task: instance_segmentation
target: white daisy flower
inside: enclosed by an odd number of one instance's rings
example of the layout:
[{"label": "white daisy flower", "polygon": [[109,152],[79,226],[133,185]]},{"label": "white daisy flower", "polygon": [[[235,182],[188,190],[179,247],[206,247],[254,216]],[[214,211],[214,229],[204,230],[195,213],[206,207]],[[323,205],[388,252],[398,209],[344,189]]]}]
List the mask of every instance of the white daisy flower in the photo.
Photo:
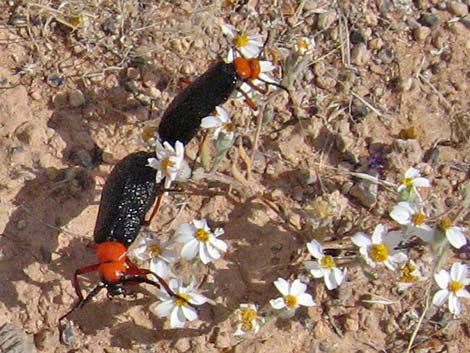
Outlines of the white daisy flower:
[{"label": "white daisy flower", "polygon": [[401,233],[396,231],[389,232],[385,226],[378,224],[376,227],[371,238],[363,232],[356,233],[352,238],[352,242],[359,247],[359,250],[362,256],[368,265],[374,268],[378,265],[385,265],[389,270],[396,271],[396,263],[406,262],[407,256],[403,253],[393,249],[401,242],[403,238]]},{"label": "white daisy flower", "polygon": [[453,263],[450,273],[446,270],[442,270],[433,275],[436,282],[441,289],[435,293],[432,300],[433,304],[439,306],[443,304],[447,298],[449,311],[455,315],[460,315],[461,310],[461,306],[459,302],[459,298],[470,298],[470,294],[464,287],[470,284],[470,278],[467,277],[468,273],[468,269],[466,265],[459,263]]},{"label": "white daisy flower", "polygon": [[270,300],[271,306],[275,309],[283,309],[285,308],[290,311],[294,311],[300,306],[306,306],[308,307],[316,305],[311,295],[305,292],[307,288],[306,284],[302,283],[299,279],[294,280],[292,284],[282,278],[279,278],[273,283],[282,295],[283,296],[276,299]]},{"label": "white daisy flower", "polygon": [[204,117],[201,121],[201,128],[215,128],[213,137],[216,141],[220,134],[224,134],[227,138],[232,139],[234,134],[234,124],[232,123],[227,111],[218,105],[215,109],[215,114]]},{"label": "white daisy flower", "polygon": [[313,38],[305,37],[301,37],[296,40],[296,41],[294,45],[294,50],[299,56],[310,55],[313,51],[314,48],[316,44],[314,39]]},{"label": "white daisy flower", "polygon": [[263,318],[259,317],[257,311],[257,306],[254,304],[240,304],[240,308],[236,312],[238,324],[237,322],[237,328],[234,334],[236,336],[240,336],[245,334],[249,332],[254,332],[255,334],[259,331],[261,322],[263,324]]},{"label": "white daisy flower", "polygon": [[185,322],[196,320],[198,316],[197,310],[192,305],[201,305],[207,302],[208,298],[198,293],[194,289],[194,283],[191,283],[188,287],[184,287],[182,281],[175,279],[171,279],[168,284],[173,292],[181,298],[176,298],[171,296],[163,289],[159,289],[156,294],[158,298],[162,302],[151,307],[151,309],[159,318],[170,316],[170,326],[173,328],[179,328],[184,327]]},{"label": "white daisy flower", "polygon": [[421,211],[413,204],[405,201],[401,201],[395,206],[390,213],[390,217],[400,224],[406,226],[405,236],[415,235],[424,241],[428,242],[432,240],[434,235],[434,230],[429,226],[424,223],[426,219],[426,215]]},{"label": "white daisy flower", "polygon": [[162,145],[158,140],[156,146],[156,158],[148,158],[148,166],[149,166],[157,170],[156,177],[156,182],[159,183],[165,178],[165,188],[169,188],[173,180],[187,179],[188,175],[186,176],[189,168],[184,159],[184,146],[180,141],[176,141],[174,149],[166,140]]},{"label": "white daisy flower", "polygon": [[305,266],[310,272],[314,278],[324,278],[325,286],[330,290],[337,288],[342,282],[344,278],[344,274],[340,269],[336,267],[334,260],[331,256],[325,255],[323,253],[323,247],[317,240],[313,240],[309,243],[307,243],[307,247],[310,254],[318,261],[305,261],[304,264]]},{"label": "white daisy flower", "polygon": [[419,170],[414,168],[409,168],[405,173],[404,177],[401,181],[401,183],[396,191],[401,192],[406,191],[410,192],[413,191],[417,192],[416,187],[430,187],[431,185],[428,179],[420,176]]},{"label": "white daisy flower", "polygon": [[192,223],[180,225],[176,232],[176,241],[185,244],[182,248],[181,253],[182,257],[188,260],[192,260],[198,253],[202,262],[206,264],[221,257],[221,252],[226,252],[228,245],[217,237],[225,233],[222,228],[216,228],[213,233],[208,226],[206,220],[194,220]]},{"label": "white daisy flower", "polygon": [[402,264],[399,269],[399,276],[397,285],[400,290],[403,291],[409,288],[415,283],[422,278],[421,273],[417,265],[413,260],[409,259],[406,263]]},{"label": "white daisy flower", "polygon": [[452,246],[458,249],[467,243],[467,240],[465,234],[465,228],[454,226],[452,222],[449,218],[443,218],[439,223],[437,227],[440,230],[444,233],[447,239]]},{"label": "white daisy flower", "polygon": [[154,273],[163,278],[167,278],[171,273],[170,264],[177,260],[177,256],[176,252],[168,248],[170,244],[169,242],[161,243],[160,241],[149,235],[146,234],[140,237],[137,243],[129,252],[129,257],[134,257],[143,262],[150,261],[150,270]]},{"label": "white daisy flower", "polygon": [[233,26],[226,24],[222,25],[222,32],[231,39],[234,45],[241,54],[246,58],[254,58],[258,56],[264,44],[261,35],[246,35],[248,34],[238,32]]}]

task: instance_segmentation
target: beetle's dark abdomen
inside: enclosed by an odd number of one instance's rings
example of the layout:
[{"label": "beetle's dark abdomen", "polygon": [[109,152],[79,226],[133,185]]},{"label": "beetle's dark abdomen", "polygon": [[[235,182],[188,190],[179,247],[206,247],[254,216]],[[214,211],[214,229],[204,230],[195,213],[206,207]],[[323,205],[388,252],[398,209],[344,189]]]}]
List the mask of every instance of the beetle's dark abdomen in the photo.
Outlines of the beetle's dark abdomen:
[{"label": "beetle's dark abdomen", "polygon": [[186,145],[196,134],[200,126],[201,120],[215,110],[215,107],[225,102],[229,97],[238,85],[239,81],[233,64],[220,61],[216,63],[175,97],[165,112],[160,123],[158,130],[159,135],[162,142],[167,141],[173,146],[177,140]]},{"label": "beetle's dark abdomen", "polygon": [[156,184],[156,170],[148,166],[148,158],[154,157],[154,153],[138,152],[129,155],[117,163],[107,179],[103,189],[96,223],[94,233],[94,239],[96,243],[101,243],[107,241],[117,241],[128,247],[135,239],[145,218],[146,213],[153,204],[158,193],[160,184]]}]

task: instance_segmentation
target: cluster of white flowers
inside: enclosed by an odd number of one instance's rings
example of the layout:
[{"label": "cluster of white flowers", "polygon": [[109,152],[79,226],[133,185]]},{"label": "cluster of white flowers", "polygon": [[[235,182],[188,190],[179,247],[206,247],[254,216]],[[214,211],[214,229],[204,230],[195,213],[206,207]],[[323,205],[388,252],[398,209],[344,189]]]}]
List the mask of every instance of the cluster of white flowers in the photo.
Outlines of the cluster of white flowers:
[{"label": "cluster of white flowers", "polygon": [[[464,228],[455,226],[449,218],[443,218],[433,224],[426,223],[428,219],[425,203],[419,192],[419,188],[430,188],[431,184],[427,178],[421,177],[419,170],[414,168],[409,168],[397,189],[401,196],[401,201],[394,206],[390,213],[390,218],[397,222],[401,229],[389,232],[384,225],[377,225],[371,238],[361,232],[356,233],[352,238],[352,243],[359,247],[359,252],[367,265],[374,269],[377,265],[383,265],[391,271],[398,271],[397,283],[400,290],[405,290],[422,278],[421,264],[415,263],[412,259],[408,259],[405,253],[396,249],[400,243],[408,241],[414,236],[422,241],[429,244],[436,259],[441,257],[449,246],[459,249],[467,243]],[[450,312],[456,315],[460,314],[461,310],[458,298],[469,298],[470,294],[465,290],[465,286],[470,284],[470,280],[467,276],[467,266],[454,262],[450,274],[444,269],[433,275],[440,289],[434,295],[432,304],[441,305],[448,299],[448,307]]]}]

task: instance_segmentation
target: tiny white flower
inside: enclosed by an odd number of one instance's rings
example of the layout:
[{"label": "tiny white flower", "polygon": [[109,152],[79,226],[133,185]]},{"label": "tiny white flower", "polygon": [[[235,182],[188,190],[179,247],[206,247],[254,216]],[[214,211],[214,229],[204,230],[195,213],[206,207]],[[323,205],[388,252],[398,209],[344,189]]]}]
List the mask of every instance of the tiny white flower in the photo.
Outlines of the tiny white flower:
[{"label": "tiny white flower", "polygon": [[447,298],[449,311],[455,315],[460,315],[461,310],[461,306],[458,299],[461,298],[470,298],[470,293],[465,288],[465,286],[470,284],[470,278],[468,278],[468,269],[466,265],[459,263],[453,263],[450,273],[446,270],[442,270],[435,274],[434,277],[436,282],[441,289],[435,293],[432,300],[433,304],[438,306],[443,305]]},{"label": "tiny white flower", "polygon": [[[157,141],[156,146],[156,158],[148,158],[148,166],[149,166],[157,170],[156,177],[156,182],[159,183],[165,178],[164,188],[169,188],[173,180],[181,179],[182,176],[187,173],[188,166],[184,159],[184,146],[180,141],[176,141],[174,149],[166,140],[163,144]],[[187,176],[184,175],[183,179]]]},{"label": "tiny white flower", "polygon": [[421,211],[413,204],[405,201],[401,201],[395,206],[390,213],[390,217],[400,224],[406,226],[405,236],[411,235],[415,235],[427,243],[433,239],[434,231],[432,228],[424,223],[426,219],[426,215]]},{"label": "tiny white flower", "polygon": [[305,37],[301,37],[296,40],[296,41],[294,45],[294,50],[298,55],[302,56],[311,54],[316,44],[315,45],[315,41],[313,38]]},{"label": "tiny white flower", "polygon": [[167,278],[171,272],[169,265],[177,260],[177,256],[176,252],[168,248],[170,244],[169,242],[161,243],[160,241],[149,235],[145,234],[144,236],[140,237],[137,243],[129,252],[129,256],[134,257],[143,262],[150,261],[150,270],[154,273],[163,278]]},{"label": "tiny white flower", "polygon": [[409,168],[405,173],[404,177],[401,182],[397,190],[398,192],[407,191],[413,191],[417,192],[416,188],[419,187],[431,187],[430,183],[428,179],[420,176],[419,170],[414,168]]},{"label": "tiny white flower", "polygon": [[240,308],[236,310],[237,320],[237,328],[234,334],[236,336],[240,336],[252,331],[252,332],[256,333],[260,330],[260,325],[264,320],[258,316],[257,310],[257,306],[254,304],[240,304]]},{"label": "tiny white flower", "polygon": [[307,247],[310,254],[318,261],[305,261],[304,264],[305,266],[310,272],[314,278],[324,278],[325,286],[330,290],[337,288],[342,282],[344,278],[344,274],[340,269],[336,267],[334,260],[331,256],[325,255],[323,253],[323,247],[317,240],[313,240],[309,243],[307,243]]},{"label": "tiny white flower", "polygon": [[397,285],[400,290],[403,291],[409,288],[415,283],[422,278],[421,273],[417,265],[413,260],[409,259],[406,263],[402,264],[399,269],[399,276]]},{"label": "tiny white flower", "polygon": [[246,58],[254,58],[258,56],[264,44],[261,35],[248,35],[244,33],[240,33],[232,26],[225,23],[222,27],[222,32],[231,39],[234,45],[239,52]]},{"label": "tiny white flower", "polygon": [[374,268],[378,265],[384,265],[389,269],[393,271],[396,270],[396,264],[406,261],[407,257],[404,253],[396,251],[395,247],[401,242],[403,238],[401,233],[396,231],[389,232],[385,226],[380,224],[376,226],[371,239],[363,232],[356,233],[352,238],[352,242],[359,247],[359,250],[362,256],[368,265]]},{"label": "tiny white flower", "polygon": [[212,232],[208,226],[206,220],[202,220],[195,220],[188,224],[183,224],[179,226],[176,232],[176,241],[185,244],[182,248],[181,253],[182,257],[188,260],[193,259],[198,253],[202,262],[206,264],[221,257],[221,252],[225,252],[227,249],[227,243],[217,238],[224,233],[223,229],[217,228]]},{"label": "tiny white flower", "polygon": [[205,117],[201,120],[201,128],[214,128],[214,139],[218,139],[220,133],[222,133],[232,140],[234,133],[234,126],[226,110],[219,106],[217,106],[214,115],[210,115]]},{"label": "tiny white flower", "polygon": [[282,295],[283,296],[276,299],[270,300],[271,306],[275,309],[282,309],[286,308],[287,310],[292,311],[296,310],[300,306],[306,306],[308,307],[316,305],[311,295],[305,292],[307,288],[306,284],[302,283],[298,278],[291,283],[283,279],[284,278],[279,278],[273,283]]},{"label": "tiny white flower", "polygon": [[458,249],[467,243],[467,240],[465,234],[465,229],[457,226],[453,226],[452,221],[448,218],[443,218],[439,223],[437,228],[442,231],[443,231],[447,239],[452,246]]},{"label": "tiny white flower", "polygon": [[159,318],[170,316],[170,326],[173,328],[179,328],[184,327],[185,322],[196,320],[198,316],[197,310],[190,305],[201,305],[207,302],[208,298],[196,292],[194,288],[195,283],[191,283],[188,287],[184,287],[181,280],[171,279],[168,284],[173,292],[181,298],[176,298],[168,294],[163,288],[158,290],[156,294],[158,298],[162,302],[151,307],[151,309]]}]

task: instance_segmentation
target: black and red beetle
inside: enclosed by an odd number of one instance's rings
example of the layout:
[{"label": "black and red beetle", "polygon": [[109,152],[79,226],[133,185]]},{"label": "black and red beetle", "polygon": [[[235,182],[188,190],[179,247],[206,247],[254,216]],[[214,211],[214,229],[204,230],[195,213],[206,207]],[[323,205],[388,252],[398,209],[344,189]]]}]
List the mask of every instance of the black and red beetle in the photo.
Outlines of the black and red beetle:
[{"label": "black and red beetle", "polygon": [[[180,141],[185,145],[197,134],[202,119],[215,111],[216,106],[220,105],[227,101],[235,90],[239,90],[244,97],[246,102],[252,109],[256,110],[256,106],[246,93],[239,88],[243,83],[247,83],[253,89],[261,93],[266,93],[267,90],[256,85],[253,81],[260,80],[259,76],[261,72],[260,60],[259,57],[249,59],[241,56],[228,63],[219,60],[175,97],[166,110],[163,115],[158,129],[158,133],[161,141],[168,141],[173,147],[176,141]],[[288,92],[287,88],[273,82],[263,81],[268,85],[273,85]]]},{"label": "black and red beetle", "polygon": [[[154,203],[157,196],[163,193],[163,186],[156,182],[156,170],[148,166],[148,159],[154,156],[154,153],[142,152],[137,152],[129,155],[116,164],[109,176],[103,188],[97,219],[94,231],[94,241],[98,263],[75,270],[73,278],[73,286],[79,300],[61,319],[65,317],[77,308],[81,308],[99,292],[103,289],[107,289],[109,296],[126,294],[126,286],[136,285],[140,283],[147,283],[157,287],[163,286],[170,295],[178,297],[169,287],[163,279],[151,271],[137,267],[127,256],[127,249],[137,236],[141,227],[145,222],[145,216]],[[77,276],[91,272],[99,272],[101,282],[87,296],[83,297]],[[158,283],[148,278],[148,274],[157,277]]]}]

